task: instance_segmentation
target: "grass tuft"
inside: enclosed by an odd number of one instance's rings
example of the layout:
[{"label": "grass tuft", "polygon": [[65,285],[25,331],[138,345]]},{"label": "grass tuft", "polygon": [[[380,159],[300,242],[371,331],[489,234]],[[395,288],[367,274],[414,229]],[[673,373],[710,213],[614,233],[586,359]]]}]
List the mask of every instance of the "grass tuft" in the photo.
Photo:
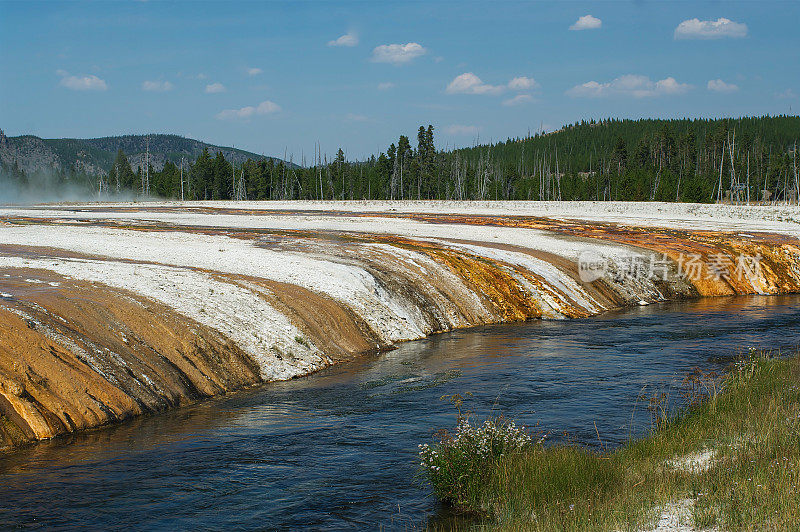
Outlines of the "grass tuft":
[{"label": "grass tuft", "polygon": [[306,339],[301,336],[297,335],[294,339],[296,343],[297,343],[307,348],[310,348],[310,344]]}]

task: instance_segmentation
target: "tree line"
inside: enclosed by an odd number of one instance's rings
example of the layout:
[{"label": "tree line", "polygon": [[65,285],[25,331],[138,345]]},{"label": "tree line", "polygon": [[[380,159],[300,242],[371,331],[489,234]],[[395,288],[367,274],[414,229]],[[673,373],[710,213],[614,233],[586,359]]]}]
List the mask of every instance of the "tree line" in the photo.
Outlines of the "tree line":
[{"label": "tree line", "polygon": [[386,199],[523,200],[673,201],[714,202],[796,201],[800,191],[795,147],[800,139],[800,117],[784,115],[730,119],[622,120],[580,121],[549,133],[541,132],[499,142],[448,151],[436,150],[433,125],[420,126],[414,139],[403,134],[383,152],[360,161],[347,160],[342,148],[331,158],[315,149],[313,163],[302,167],[280,160],[268,159],[234,164],[218,152],[212,155],[206,148],[194,161],[167,162],[162,169],[132,167],[121,149],[107,174],[93,180],[96,191],[108,194],[131,192],[155,197],[194,200]]}]

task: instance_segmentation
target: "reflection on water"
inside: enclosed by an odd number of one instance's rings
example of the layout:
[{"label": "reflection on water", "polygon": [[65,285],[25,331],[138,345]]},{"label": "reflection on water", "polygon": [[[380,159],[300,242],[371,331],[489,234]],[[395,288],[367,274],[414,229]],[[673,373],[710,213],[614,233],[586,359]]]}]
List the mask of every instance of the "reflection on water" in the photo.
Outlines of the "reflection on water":
[{"label": "reflection on water", "polygon": [[421,524],[439,512],[427,489],[416,477],[416,444],[430,440],[435,430],[454,425],[453,407],[440,398],[446,394],[472,392],[471,409],[482,416],[493,410],[549,433],[549,441],[563,441],[563,436],[590,446],[596,446],[595,422],[604,444],[620,444],[631,434],[640,435],[650,426],[646,408],[634,406],[642,390],[675,386],[692,367],[717,368],[750,346],[793,348],[800,342],[800,297],[720,298],[643,307],[583,320],[504,325],[450,333],[402,345],[400,349],[292,381],[272,384],[182,410],[31,447],[0,459],[0,521],[4,526],[176,528],[227,528],[235,525],[253,528],[401,528]]}]

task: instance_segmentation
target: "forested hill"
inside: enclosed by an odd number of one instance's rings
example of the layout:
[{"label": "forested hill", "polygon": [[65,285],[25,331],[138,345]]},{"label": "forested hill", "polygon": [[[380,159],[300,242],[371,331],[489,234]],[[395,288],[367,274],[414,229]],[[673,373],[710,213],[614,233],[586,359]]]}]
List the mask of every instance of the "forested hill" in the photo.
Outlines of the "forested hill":
[{"label": "forested hill", "polygon": [[417,199],[630,200],[710,202],[717,201],[796,201],[800,187],[794,144],[800,143],[800,116],[767,116],[732,119],[634,120],[609,120],[574,123],[554,132],[446,152],[436,149],[434,127],[420,126],[415,136],[402,135],[383,153],[360,162],[346,161],[342,150],[332,159],[319,161],[312,167],[288,171],[271,165],[245,165],[243,184],[248,199]]},{"label": "forested hill", "polygon": [[470,181],[469,173],[490,174],[488,185],[473,180],[467,187],[474,195],[544,199],[603,199],[683,201],[708,202],[732,193],[734,197],[750,195],[750,200],[782,198],[796,193],[794,145],[800,142],[800,116],[776,116],[729,119],[625,120],[582,121],[547,134],[509,140],[495,144],[457,150],[446,157],[453,166],[462,168],[456,181]]},{"label": "forested hill", "polygon": [[[347,161],[341,148],[333,157],[321,156],[305,168],[230,148],[220,148],[177,136],[152,135],[150,145],[152,169],[146,173],[141,155],[146,137],[115,137],[85,141],[42,141],[50,157],[68,161],[68,154],[96,161],[93,172],[62,179],[90,193],[129,194],[191,199],[413,199],[640,200],[708,202],[797,201],[800,191],[796,145],[800,143],[800,116],[767,116],[731,119],[621,120],[584,121],[566,126],[558,131],[452,151],[437,150],[433,125],[421,126],[413,135],[402,135],[384,151],[361,161]],[[11,168],[4,158],[0,173],[0,186],[3,179],[34,196],[44,186],[19,167]],[[34,137],[0,138],[0,155],[7,144]],[[182,172],[177,165],[182,157],[188,158]]]},{"label": "forested hill", "polygon": [[92,177],[107,174],[119,150],[123,150],[134,169],[144,166],[149,144],[150,164],[154,170],[160,171],[168,160],[178,165],[183,157],[187,162],[196,159],[206,148],[213,153],[222,152],[225,158],[240,164],[249,159],[259,160],[267,157],[235,148],[217,146],[200,141],[170,134],[130,135],[85,139],[43,139],[33,136],[6,137],[0,133],[0,161],[8,168],[16,167],[28,175],[40,173],[85,174]]}]

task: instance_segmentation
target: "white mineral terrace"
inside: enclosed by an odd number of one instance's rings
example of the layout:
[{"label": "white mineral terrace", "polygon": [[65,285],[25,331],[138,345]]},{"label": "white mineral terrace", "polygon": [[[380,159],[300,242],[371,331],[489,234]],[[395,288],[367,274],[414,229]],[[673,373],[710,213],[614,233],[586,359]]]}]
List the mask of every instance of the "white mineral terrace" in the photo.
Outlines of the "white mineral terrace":
[{"label": "white mineral terrace", "polygon": [[[325,356],[311,338],[306,347],[294,341],[304,334],[262,296],[266,289],[246,281],[251,277],[299,286],[344,305],[365,321],[384,345],[419,338],[436,331],[500,321],[473,286],[425,253],[381,242],[309,241],[300,235],[280,237],[278,246],[259,246],[258,241],[226,234],[225,229],[275,231],[342,232],[403,237],[495,261],[528,292],[527,296],[539,306],[542,318],[560,318],[575,308],[590,316],[609,308],[571,275],[531,252],[552,254],[574,263],[582,252],[592,251],[612,261],[643,253],[641,247],[536,229],[463,224],[390,217],[399,213],[453,215],[530,216],[590,222],[611,222],[634,226],[721,230],[746,238],[749,232],[768,232],[800,237],[800,210],[796,207],[744,207],[713,205],[506,202],[502,203],[430,202],[141,202],[137,203],[56,205],[0,208],[0,245],[72,252],[78,256],[41,252],[34,255],[0,255],[0,272],[9,268],[30,268],[120,288],[163,303],[183,315],[219,331],[248,353],[259,365],[264,379],[281,379],[303,374],[325,365]],[[654,302],[665,298],[661,289],[648,279],[619,281],[614,287],[627,301]],[[373,272],[377,264],[408,280],[424,297],[393,290]],[[122,224],[160,230],[144,230],[113,227]],[[542,284],[533,284],[521,272],[533,274]],[[291,361],[274,355],[292,351]],[[212,230],[190,232],[182,229],[203,227]],[[40,219],[29,223],[15,223],[22,218]],[[432,323],[430,311],[441,318]]]},{"label": "white mineral terrace", "polygon": [[[191,327],[204,327],[232,343],[258,365],[262,380],[285,379],[310,373],[360,350],[379,348],[456,328],[530,318],[556,319],[595,315],[610,308],[699,295],[794,292],[800,284],[800,208],[784,206],[744,207],[718,205],[577,203],[357,202],[142,202],[0,207],[0,315],[23,317],[64,351],[85,358],[77,344],[98,345],[97,354],[113,367],[115,347],[95,338],[66,338],[70,332],[46,334],[45,317],[59,313],[57,296],[47,309],[35,299],[47,290],[66,293],[69,283],[85,283],[77,288],[101,300],[104,291],[116,290],[161,305]],[[620,273],[631,256],[650,261],[653,254],[676,250],[702,253],[746,251],[769,259],[763,272],[737,283],[709,280],[692,284],[680,276],[673,255],[665,279],[611,275],[600,283],[583,282],[578,274],[578,257],[587,252],[606,261],[610,273]],[[28,405],[4,391],[21,386],[0,383],[0,392],[33,413],[41,404]],[[17,371],[13,356],[4,362],[0,338],[0,376]],[[155,375],[134,376],[145,389]],[[347,330],[333,330],[343,318],[353,325]],[[44,351],[27,355],[43,364]],[[9,383],[27,379],[21,369]],[[59,321],[69,324],[70,316],[57,315]],[[329,346],[336,336],[337,353]],[[18,347],[4,346],[9,353]]]},{"label": "white mineral terrace", "polygon": [[[257,211],[368,213],[375,215],[401,213],[506,216],[524,216],[604,222],[611,222],[641,226],[696,229],[744,230],[786,232],[797,235],[800,230],[800,206],[783,204],[771,205],[742,205],[636,202],[598,202],[590,201],[568,202],[535,201],[381,201],[354,200],[350,201],[271,201],[249,202],[212,201],[196,202],[159,201],[112,203],[49,204],[33,207],[0,207],[0,213],[18,215],[53,215],[68,218],[85,218],[89,212],[74,212],[75,209],[94,209],[98,207],[146,209],[166,207],[178,210],[195,208],[251,210],[251,214],[230,219],[219,213],[215,223],[237,227],[271,227],[275,223],[272,216]],[[137,219],[192,224],[203,223],[189,213],[140,213],[125,215]],[[339,223],[354,223],[347,218],[315,217],[321,228],[340,229]],[[117,219],[119,214],[95,212],[90,217]],[[301,217],[292,224],[307,224],[297,228],[317,227],[307,219]],[[367,230],[375,232],[383,230],[380,224]]]}]

